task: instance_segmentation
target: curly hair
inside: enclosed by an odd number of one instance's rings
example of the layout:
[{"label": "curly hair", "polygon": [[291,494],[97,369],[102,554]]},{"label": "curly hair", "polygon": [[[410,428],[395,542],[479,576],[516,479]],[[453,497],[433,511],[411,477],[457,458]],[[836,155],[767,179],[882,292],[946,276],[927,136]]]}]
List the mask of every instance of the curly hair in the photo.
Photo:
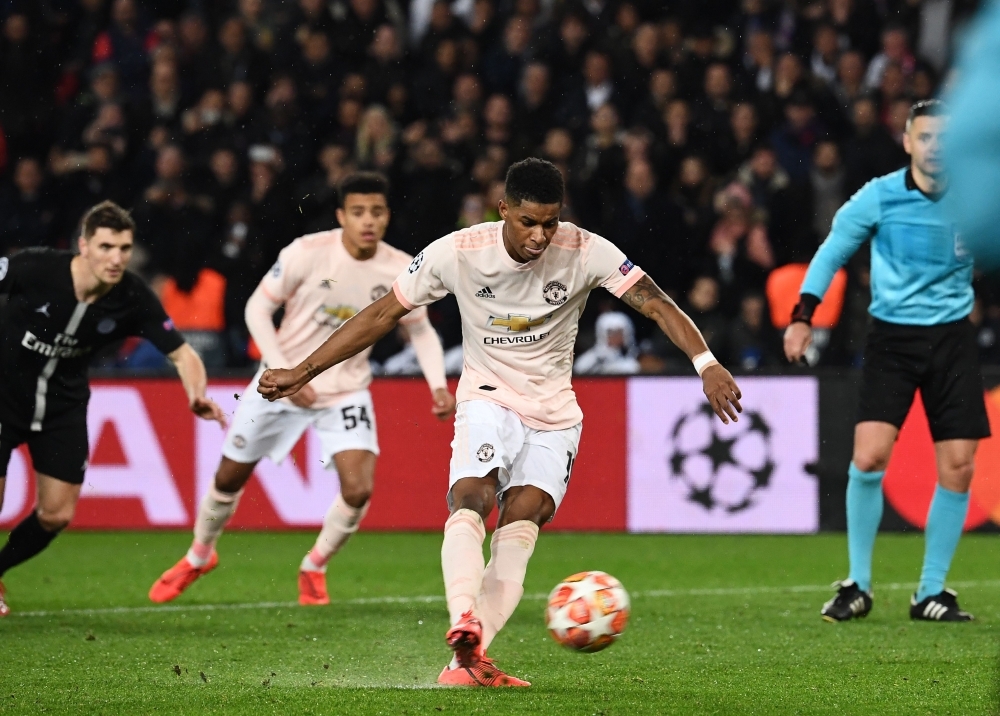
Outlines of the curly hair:
[{"label": "curly hair", "polygon": [[511,165],[506,175],[505,197],[508,203],[517,206],[525,200],[541,204],[562,204],[564,197],[564,183],[561,171],[552,163],[542,159],[531,157]]}]

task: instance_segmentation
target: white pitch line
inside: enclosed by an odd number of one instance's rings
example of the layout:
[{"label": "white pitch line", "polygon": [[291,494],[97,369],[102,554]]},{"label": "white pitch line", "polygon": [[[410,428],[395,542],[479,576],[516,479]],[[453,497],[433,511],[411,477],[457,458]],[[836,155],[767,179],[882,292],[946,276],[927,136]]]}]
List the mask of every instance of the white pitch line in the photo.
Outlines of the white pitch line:
[{"label": "white pitch line", "polygon": [[[264,602],[220,604],[178,604],[159,606],[121,607],[13,612],[11,616],[26,617],[91,616],[127,614],[220,611],[283,608],[299,607],[299,603],[292,601],[266,601]],[[728,588],[665,589],[630,592],[633,598],[694,597],[701,596],[748,596],[770,594],[828,592],[833,588],[829,585],[793,585],[782,587],[760,586]],[[424,595],[420,596],[393,596],[332,600],[332,605],[429,604],[444,602],[444,595]],[[950,587],[958,589],[991,588],[1000,587],[1000,580],[979,580],[950,583]],[[913,591],[917,583],[889,583],[878,585],[877,591]],[[541,601],[548,598],[547,593],[524,594],[523,600]]]}]

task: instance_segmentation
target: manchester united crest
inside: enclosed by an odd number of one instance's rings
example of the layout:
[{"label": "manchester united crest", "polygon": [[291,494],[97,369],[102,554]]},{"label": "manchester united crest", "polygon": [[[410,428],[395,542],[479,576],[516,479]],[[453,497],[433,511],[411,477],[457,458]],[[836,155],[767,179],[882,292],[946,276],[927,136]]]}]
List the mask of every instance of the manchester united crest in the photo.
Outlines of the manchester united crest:
[{"label": "manchester united crest", "polygon": [[568,298],[568,290],[567,286],[557,281],[550,281],[543,289],[543,295],[546,302],[551,305],[555,306],[559,306],[565,303]]}]

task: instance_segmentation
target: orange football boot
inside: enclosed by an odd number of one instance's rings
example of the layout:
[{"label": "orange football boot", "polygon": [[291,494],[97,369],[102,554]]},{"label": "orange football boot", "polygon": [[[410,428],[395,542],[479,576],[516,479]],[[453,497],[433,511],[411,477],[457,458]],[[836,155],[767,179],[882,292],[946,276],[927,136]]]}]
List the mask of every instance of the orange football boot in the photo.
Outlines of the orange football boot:
[{"label": "orange football boot", "polygon": [[481,658],[480,647],[482,639],[482,623],[470,610],[462,614],[458,622],[446,632],[446,642],[453,651],[460,667],[468,668],[476,665]]},{"label": "orange football boot", "polygon": [[299,604],[304,606],[319,605],[326,605],[330,603],[326,585],[325,572],[300,570],[298,579],[299,595]]},{"label": "orange football boot", "polygon": [[459,667],[452,669],[447,665],[438,678],[437,684],[456,686],[485,687],[529,687],[531,683],[510,675],[499,669],[493,661],[483,654],[475,666],[469,668]]},{"label": "orange football boot", "polygon": [[164,603],[174,600],[188,588],[197,578],[210,572],[218,565],[218,556],[214,550],[208,562],[203,567],[196,567],[190,563],[186,555],[176,564],[162,575],[152,586],[149,593],[150,600],[157,603]]},{"label": "orange football boot", "polygon": [[0,582],[0,617],[7,617],[10,613],[10,609],[8,605],[5,600],[6,593],[5,588],[2,582]]}]

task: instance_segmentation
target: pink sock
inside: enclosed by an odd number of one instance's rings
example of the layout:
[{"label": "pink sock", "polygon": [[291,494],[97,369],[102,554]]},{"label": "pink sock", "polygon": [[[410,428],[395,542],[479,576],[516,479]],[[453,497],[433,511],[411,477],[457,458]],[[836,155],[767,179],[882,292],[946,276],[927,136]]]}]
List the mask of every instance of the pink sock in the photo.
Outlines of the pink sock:
[{"label": "pink sock", "polygon": [[485,565],[482,544],[486,534],[482,519],[476,512],[466,509],[459,509],[450,516],[445,526],[441,555],[446,597],[451,624],[457,623],[461,615],[475,606],[477,596],[481,590]]},{"label": "pink sock", "polygon": [[304,559],[300,568],[307,571],[325,571],[326,565],[333,555],[337,553],[350,537],[358,528],[360,522],[367,512],[370,502],[365,503],[362,507],[355,508],[345,502],[339,493],[325,515],[322,528],[314,546]]},{"label": "pink sock", "polygon": [[213,486],[200,502],[194,525],[194,539],[191,547],[188,552],[188,559],[195,567],[200,567],[207,563],[228,521],[237,508],[243,490],[233,493],[224,493]]},{"label": "pink sock", "polygon": [[484,575],[476,610],[483,622],[483,650],[487,648],[515,610],[524,592],[523,585],[527,567],[539,533],[539,527],[531,521],[521,520],[504,526],[496,530],[491,541],[491,558]]}]

